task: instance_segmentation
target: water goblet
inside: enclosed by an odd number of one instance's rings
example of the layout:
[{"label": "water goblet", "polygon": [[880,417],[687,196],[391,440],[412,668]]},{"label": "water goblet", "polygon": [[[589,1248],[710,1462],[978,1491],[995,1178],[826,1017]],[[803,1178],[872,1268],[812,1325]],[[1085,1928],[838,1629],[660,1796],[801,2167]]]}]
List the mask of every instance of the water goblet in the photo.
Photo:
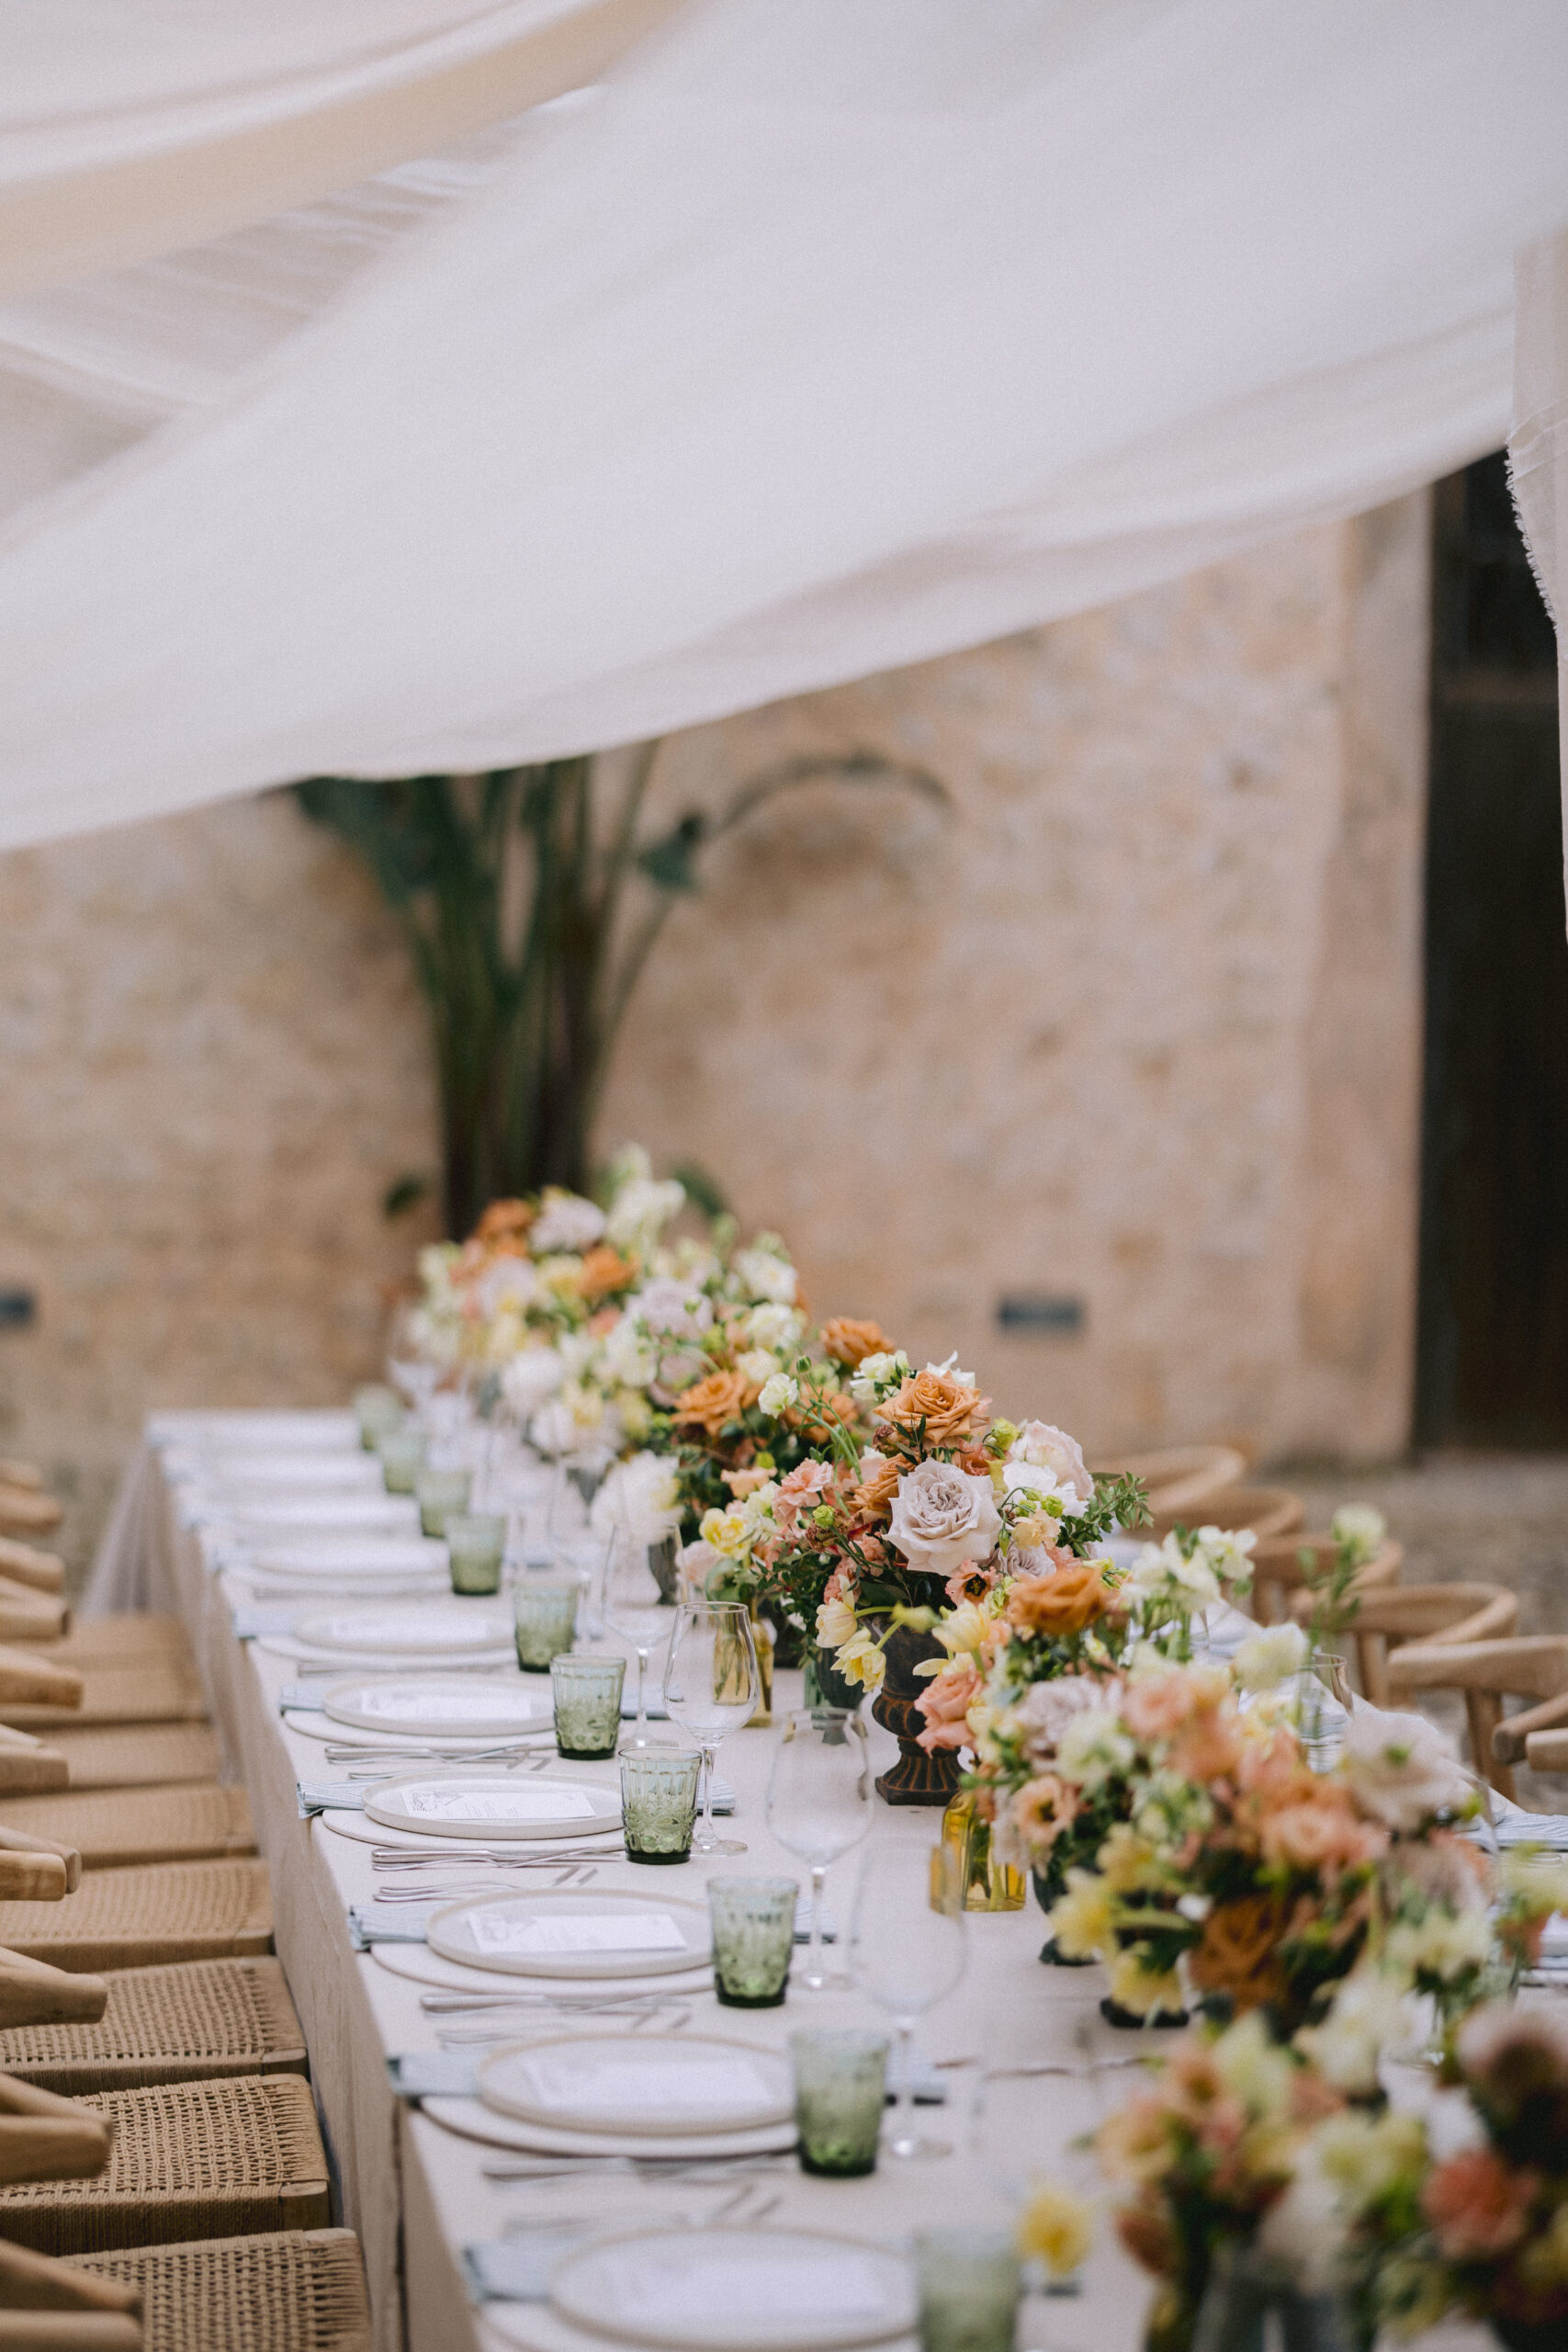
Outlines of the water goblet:
[{"label": "water goblet", "polygon": [[705,1855],[746,1852],[745,1841],[716,1838],[713,1827],[713,1786],[717,1751],[726,1734],[745,1724],[755,1710],[760,1684],[748,1609],[742,1603],[687,1601],[676,1611],[661,1685],[667,1715],[685,1730],[705,1753],[705,1798],[701,1829],[693,1841],[693,1851]]},{"label": "water goblet", "polygon": [[873,1791],[866,1729],[859,1714],[824,1707],[792,1712],[782,1723],[766,1797],[766,1817],[776,1839],[810,1867],[811,1926],[805,1967],[795,1974],[797,1985],[819,1991],[845,1979],[830,1975],[826,1967],[820,1930],[822,1891],[828,1867],[866,1836],[872,1822]]},{"label": "water goblet", "polygon": [[925,2138],[917,2132],[913,2109],[913,2032],[917,2020],[958,1985],[967,1962],[963,1878],[955,1849],[942,1845],[928,1851],[890,1835],[873,1843],[866,1853],[852,1928],[852,1969],[856,1983],[888,2015],[897,2033],[897,2102],[885,2144],[886,2154],[900,2160],[943,2156],[951,2153],[948,2143]]},{"label": "water goblet", "polygon": [[637,1713],[625,1744],[629,1750],[646,1750],[653,1745],[646,1712],[646,1681],[650,1657],[673,1628],[676,1611],[664,1599],[653,1566],[649,1544],[619,1524],[610,1532],[593,1598],[596,1612],[609,1630],[632,1646],[637,1664]]}]

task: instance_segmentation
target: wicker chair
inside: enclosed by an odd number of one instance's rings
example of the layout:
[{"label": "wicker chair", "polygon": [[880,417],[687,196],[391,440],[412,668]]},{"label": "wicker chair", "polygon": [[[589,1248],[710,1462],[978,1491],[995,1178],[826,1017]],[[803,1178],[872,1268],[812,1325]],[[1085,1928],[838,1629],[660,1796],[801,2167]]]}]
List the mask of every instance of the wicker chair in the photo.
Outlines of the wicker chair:
[{"label": "wicker chair", "polygon": [[[52,1789],[69,1787],[73,1792],[114,1789],[133,1789],[215,1781],[222,1765],[218,1737],[209,1725],[196,1721],[124,1727],[114,1726],[51,1732],[47,1747],[38,1746],[38,1756],[57,1758],[62,1777],[47,1784]],[[6,1751],[0,1745],[0,1790],[6,1789]]]},{"label": "wicker chair", "polygon": [[66,2267],[85,2276],[134,2288],[141,2299],[147,2352],[370,2352],[371,2324],[358,2240],[345,2229],[261,2234],[74,2257]]},{"label": "wicker chair", "polygon": [[40,1652],[10,1646],[0,1646],[0,1705],[8,1722],[20,1722],[24,1715],[41,1713],[60,1721],[79,1720],[85,1694],[85,1678],[81,1673]]},{"label": "wicker chair", "polygon": [[71,1620],[70,1607],[61,1595],[49,1593],[6,1575],[0,1565],[0,1639],[8,1642],[57,1642],[68,1634]]},{"label": "wicker chair", "polygon": [[0,1573],[11,1582],[24,1585],[46,1593],[59,1593],[64,1589],[64,1562],[60,1557],[8,1538],[0,1538]]},{"label": "wicker chair", "polygon": [[[1329,1535],[1291,1534],[1258,1541],[1251,1555],[1253,1573],[1252,1610],[1261,1623],[1274,1623],[1294,1614],[1303,1620],[1312,1613],[1314,1583],[1327,1577],[1333,1569],[1337,1545]],[[1358,1572],[1349,1591],[1359,1599],[1398,1583],[1404,1558],[1402,1546],[1386,1538],[1371,1559]],[[1303,1553],[1313,1555],[1303,1563]]]},{"label": "wicker chair", "polygon": [[23,2025],[0,2031],[0,2069],[65,2095],[237,2075],[303,2074],[308,2066],[304,2037],[278,1962],[264,1958],[207,1962],[114,1972],[105,1980],[106,1996],[102,2018],[95,2023]]},{"label": "wicker chair", "polygon": [[57,1747],[48,1746],[35,1735],[0,1724],[0,1797],[61,1792],[70,1784],[69,1761]]},{"label": "wicker chair", "polygon": [[48,1795],[6,1804],[4,1826],[66,1844],[79,1850],[83,1868],[92,1870],[254,1853],[255,1837],[248,1799],[243,1787],[198,1784]]},{"label": "wicker chair", "polygon": [[0,1945],[73,1973],[96,1973],[214,1958],[261,1956],[271,1949],[273,1919],[266,1866],[260,1860],[235,1859],[90,1871],[77,1892],[57,1905],[39,1902],[0,1903]]},{"label": "wicker chair", "polygon": [[150,1612],[125,1612],[84,1620],[50,1649],[49,1655],[61,1663],[83,1668],[157,1658],[179,1665],[193,1674],[197,1671],[189,1636],[182,1621],[171,1615]]},{"label": "wicker chair", "polygon": [[[113,2132],[113,2148],[101,2180],[21,2181],[0,2188],[0,2234],[41,2253],[91,2253],[206,2236],[325,2227],[331,2216],[328,2168],[309,2086],[296,2075],[243,2076],[100,2092],[74,2103],[75,2113]],[[35,2100],[50,2096],[20,2085]]]},{"label": "wicker chair", "polygon": [[1244,1480],[1247,1465],[1247,1455],[1225,1444],[1159,1449],[1122,1454],[1092,1465],[1097,1476],[1132,1475],[1144,1482],[1152,1512],[1177,1512],[1196,1510],[1213,1496]]},{"label": "wicker chair", "polygon": [[74,1702],[24,1702],[19,1693],[14,1697],[5,1687],[5,1659],[26,1658],[26,1651],[0,1651],[0,1714],[13,1726],[44,1733],[73,1725],[102,1725],[206,1720],[208,1713],[205,1694],[194,1669],[176,1659],[152,1655],[110,1662],[85,1664],[80,1672],[39,1660],[38,1671],[54,1676],[62,1687],[80,1692]]},{"label": "wicker chair", "polygon": [[[1507,1799],[1515,1796],[1512,1765],[1525,1758],[1529,1735],[1568,1724],[1568,1636],[1540,1635],[1449,1644],[1412,1643],[1393,1653],[1388,1660],[1389,1686],[1396,1702],[1428,1690],[1450,1690],[1463,1694],[1474,1767]],[[1537,1704],[1505,1720],[1501,1702],[1506,1694],[1534,1699]]]},{"label": "wicker chair", "polygon": [[1260,1542],[1290,1534],[1304,1522],[1305,1505],[1296,1494],[1280,1487],[1231,1485],[1206,1494],[1200,1505],[1153,1510],[1152,1540],[1160,1541],[1178,1525],[1215,1524],[1228,1531],[1252,1530]]},{"label": "wicker chair", "polygon": [[137,2288],[0,2242],[0,2352],[10,2346],[22,2352],[144,2352],[139,2318],[141,2298]]},{"label": "wicker chair", "polygon": [[61,1523],[64,1516],[62,1505],[38,1487],[25,1486],[0,1479],[0,1534],[26,1540],[33,1536],[52,1532]]},{"label": "wicker chair", "polygon": [[[1372,1704],[1386,1709],[1393,1704],[1388,1668],[1390,1650],[1412,1642],[1427,1646],[1450,1646],[1507,1636],[1515,1631],[1518,1611],[1517,1596],[1504,1587],[1483,1583],[1457,1582],[1404,1586],[1389,1581],[1385,1589],[1368,1590],[1359,1580],[1351,1590],[1358,1605],[1344,1636],[1355,1643],[1360,1691]],[[1304,1590],[1294,1595],[1292,1612],[1303,1623],[1311,1616],[1314,1595]]]}]

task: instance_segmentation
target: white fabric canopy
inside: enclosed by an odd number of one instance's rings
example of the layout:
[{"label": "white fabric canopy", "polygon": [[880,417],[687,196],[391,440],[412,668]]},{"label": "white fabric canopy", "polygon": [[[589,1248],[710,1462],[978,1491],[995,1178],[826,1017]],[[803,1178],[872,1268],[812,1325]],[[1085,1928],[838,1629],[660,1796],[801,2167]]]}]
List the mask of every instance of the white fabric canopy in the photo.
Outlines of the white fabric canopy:
[{"label": "white fabric canopy", "polygon": [[0,558],[0,845],[180,807],[320,769],[381,775],[479,766],[619,741],[933,654],[1100,602],[1300,524],[1356,511],[1496,447],[1510,424],[1516,254],[1568,223],[1568,10],[1557,0],[705,0],[630,56],[597,92],[538,112],[491,141],[190,253],[28,299],[0,314],[0,404],[23,454]]}]

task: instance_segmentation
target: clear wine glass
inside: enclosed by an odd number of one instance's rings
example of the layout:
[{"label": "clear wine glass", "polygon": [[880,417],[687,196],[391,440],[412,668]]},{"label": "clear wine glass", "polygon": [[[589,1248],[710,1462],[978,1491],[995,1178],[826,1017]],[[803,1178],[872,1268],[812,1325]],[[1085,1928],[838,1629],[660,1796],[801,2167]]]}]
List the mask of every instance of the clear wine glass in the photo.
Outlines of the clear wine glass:
[{"label": "clear wine glass", "polygon": [[550,1552],[557,1560],[581,1570],[585,1563],[597,1563],[599,1540],[592,1526],[591,1506],[613,1462],[613,1456],[601,1450],[571,1450],[557,1456],[547,1521],[547,1536]]},{"label": "clear wine glass", "polygon": [[918,2019],[959,1984],[967,1958],[962,1877],[956,1849],[942,1844],[927,1850],[893,1837],[883,1837],[865,1854],[852,1933],[851,1964],[855,1982],[888,2015],[898,2039],[894,2061],[897,2099],[884,2144],[886,2154],[902,2159],[942,2157],[952,2153],[949,2143],[923,2138],[917,2131],[913,2107],[913,2031]]},{"label": "clear wine glass", "polygon": [[406,1398],[422,1422],[440,1377],[439,1367],[423,1353],[418,1301],[405,1296],[396,1303],[389,1323],[386,1343],[386,1368],[389,1381]]},{"label": "clear wine glass", "polygon": [[805,1968],[795,1971],[792,1982],[806,1990],[821,1990],[848,1980],[827,1972],[820,1931],[822,1892],[828,1866],[866,1837],[873,1818],[873,1790],[866,1728],[858,1713],[816,1707],[789,1713],[781,1724],[766,1799],[766,1817],[777,1841],[809,1865],[811,1881],[811,1928]]},{"label": "clear wine glass", "polygon": [[713,1787],[717,1752],[724,1736],[749,1722],[756,1707],[761,1684],[748,1608],[743,1603],[695,1600],[682,1603],[676,1611],[661,1686],[666,1713],[702,1747],[705,1764],[705,1797],[702,1821],[693,1841],[693,1851],[706,1855],[746,1852],[745,1841],[716,1838],[713,1827]]},{"label": "clear wine glass", "polygon": [[646,1680],[650,1656],[672,1630],[677,1611],[665,1602],[650,1563],[649,1544],[624,1524],[618,1523],[609,1532],[594,1600],[597,1613],[610,1631],[632,1645],[637,1662],[637,1709],[634,1722],[623,1746],[632,1750],[645,1750],[653,1746],[646,1709]]}]

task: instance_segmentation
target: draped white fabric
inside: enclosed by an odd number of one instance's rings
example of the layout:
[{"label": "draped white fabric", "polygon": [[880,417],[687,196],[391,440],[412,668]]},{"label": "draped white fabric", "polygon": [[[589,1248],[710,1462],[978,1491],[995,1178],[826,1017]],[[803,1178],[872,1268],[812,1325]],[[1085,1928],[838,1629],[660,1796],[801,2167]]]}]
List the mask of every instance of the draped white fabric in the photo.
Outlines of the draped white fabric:
[{"label": "draped white fabric", "polygon": [[1557,628],[1559,650],[1559,707],[1564,848],[1565,895],[1568,899],[1568,638],[1564,634],[1568,617],[1568,232],[1534,244],[1520,254],[1517,272],[1517,312],[1514,429],[1509,440],[1509,464],[1516,502],[1539,582]]},{"label": "draped white fabric", "polygon": [[20,459],[0,560],[0,844],[173,808],[309,772],[474,767],[626,740],[946,650],[1108,599],[1302,523],[1356,511],[1497,446],[1510,423],[1516,254],[1568,223],[1568,9],[1551,0],[702,0],[584,97],[544,109],[488,142],[190,253],[13,304],[0,318]]}]

